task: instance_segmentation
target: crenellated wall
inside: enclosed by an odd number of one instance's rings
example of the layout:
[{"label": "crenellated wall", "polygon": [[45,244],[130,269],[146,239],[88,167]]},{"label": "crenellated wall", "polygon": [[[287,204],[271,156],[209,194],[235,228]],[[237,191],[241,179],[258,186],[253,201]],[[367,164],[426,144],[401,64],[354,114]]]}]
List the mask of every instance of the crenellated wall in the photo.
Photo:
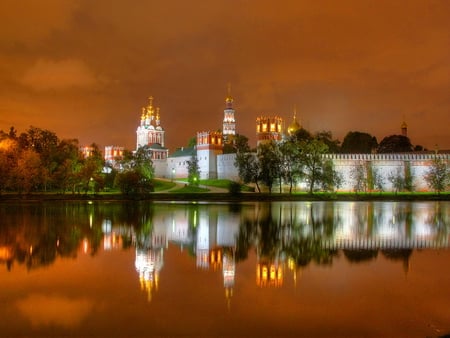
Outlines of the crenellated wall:
[{"label": "crenellated wall", "polygon": [[[384,191],[394,191],[395,188],[389,178],[391,176],[399,175],[403,177],[408,170],[410,174],[414,191],[429,191],[430,189],[424,178],[429,169],[433,159],[437,157],[447,161],[450,166],[450,153],[436,154],[404,153],[406,154],[327,154],[323,157],[332,161],[334,168],[342,177],[342,185],[338,191],[354,191],[356,182],[355,173],[355,168],[359,166],[363,167],[364,173],[366,180],[369,170],[373,176],[375,171],[377,176],[378,174]],[[225,154],[217,156],[217,171],[219,179],[227,179],[239,181],[238,170],[234,165],[236,154]],[[372,190],[369,186],[367,190]]]}]

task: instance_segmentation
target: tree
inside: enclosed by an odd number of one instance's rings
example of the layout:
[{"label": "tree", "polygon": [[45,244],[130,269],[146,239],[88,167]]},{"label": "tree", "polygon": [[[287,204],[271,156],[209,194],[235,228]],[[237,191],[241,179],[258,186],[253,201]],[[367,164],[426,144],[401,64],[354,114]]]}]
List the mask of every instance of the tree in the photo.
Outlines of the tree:
[{"label": "tree", "polygon": [[271,193],[273,185],[275,179],[279,179],[280,185],[280,193],[281,191],[281,186],[282,172],[281,168],[282,162],[282,158],[281,153],[276,142],[274,141],[269,141],[271,142],[259,144],[257,154],[259,164],[260,172],[259,176],[261,181],[269,188],[269,193]]},{"label": "tree", "polygon": [[77,183],[77,176],[81,169],[82,156],[79,150],[78,140],[74,139],[63,140],[58,144],[54,158],[57,166],[53,173],[53,182],[56,188],[60,189],[64,193],[66,190],[71,189],[73,194],[75,191],[75,187]]},{"label": "tree", "polygon": [[384,190],[384,186],[385,182],[384,178],[376,168],[372,167],[372,175],[373,189],[377,190],[381,192]]},{"label": "tree", "polygon": [[194,137],[191,137],[188,141],[187,147],[190,148],[195,147],[197,144],[197,139],[194,135]]},{"label": "tree", "polygon": [[152,153],[150,147],[146,145],[147,146],[140,147],[135,151],[132,167],[134,169],[140,174],[141,178],[141,182],[146,184],[152,180],[154,176],[154,169],[152,159]]},{"label": "tree", "polygon": [[293,138],[296,142],[306,141],[310,141],[313,138],[310,132],[303,128],[297,130],[294,135]]},{"label": "tree", "polygon": [[356,193],[364,191],[364,193],[367,189],[367,183],[366,170],[363,164],[359,163],[352,168],[350,173],[350,177],[353,179],[354,183],[353,188]]},{"label": "tree", "polygon": [[378,143],[376,137],[364,132],[352,131],[347,133],[347,134],[344,138],[341,148],[341,153],[355,153],[368,154],[372,153],[374,149],[378,148]]},{"label": "tree", "polygon": [[232,136],[229,143],[225,143],[223,147],[223,153],[226,154],[241,152],[246,152],[250,151],[250,148],[248,144],[248,139],[245,135],[235,134],[237,135],[232,135]]},{"label": "tree", "polygon": [[255,154],[248,152],[237,152],[234,165],[237,167],[238,171],[239,178],[241,179],[244,184],[253,183],[256,185],[258,192],[261,192],[258,182],[259,180],[259,165],[258,160]]},{"label": "tree", "polygon": [[21,152],[18,159],[17,166],[14,173],[14,181],[17,189],[21,192],[29,193],[37,188],[42,181],[42,164],[39,156],[36,152],[31,149],[28,149]]},{"label": "tree", "polygon": [[260,188],[258,184],[259,176],[259,164],[257,158],[255,154],[250,152],[250,147],[248,143],[248,139],[246,136],[237,134],[235,140],[236,152],[236,156],[234,164],[238,171],[239,178],[241,179],[244,184],[253,183],[256,185],[258,192],[261,192]]},{"label": "tree", "polygon": [[336,139],[333,140],[332,133],[331,131],[324,131],[326,130],[319,132],[316,133],[315,138],[320,141],[327,145],[329,154],[330,153],[339,153],[340,151],[340,141]]},{"label": "tree", "polygon": [[86,195],[89,190],[91,183],[95,185],[102,184],[102,180],[101,173],[104,166],[104,160],[98,146],[94,142],[91,146],[92,150],[91,154],[83,160],[80,170],[78,174],[79,183]]},{"label": "tree", "polygon": [[[54,159],[56,153],[59,140],[55,133],[47,130],[31,126],[26,133],[21,134],[18,139],[21,150],[27,150],[31,149],[37,153],[40,158],[41,164],[41,184],[46,191],[47,185],[52,183],[53,175],[59,164]],[[13,134],[13,131],[9,132]]]},{"label": "tree", "polygon": [[292,193],[292,189],[294,184],[303,176],[303,166],[301,162],[300,154],[300,150],[297,143],[293,139],[289,139],[284,142],[280,144],[280,150],[282,157],[282,165],[281,169],[282,175],[284,180],[289,183],[289,193]]},{"label": "tree", "polygon": [[306,180],[309,184],[309,193],[312,194],[318,182],[319,184],[324,177],[323,174],[325,160],[323,155],[328,152],[328,146],[321,141],[314,139],[310,141],[304,141],[300,142],[301,158],[302,163],[305,167],[305,176]]},{"label": "tree", "polygon": [[122,159],[119,161],[122,171],[115,174],[115,184],[124,194],[147,193],[153,191],[153,185],[154,171],[152,159],[152,153],[150,147],[146,145],[138,148],[134,153],[130,151],[124,151]]},{"label": "tree", "polygon": [[398,169],[396,172],[392,172],[388,175],[388,179],[391,183],[394,189],[396,195],[398,193],[396,192],[403,190],[405,185],[405,180],[401,172],[402,171]]},{"label": "tree", "polygon": [[450,183],[450,172],[448,164],[445,160],[437,156],[435,156],[432,161],[432,163],[428,171],[424,177],[430,188],[432,188],[435,192],[439,193],[446,190]]},{"label": "tree", "polygon": [[409,161],[405,161],[404,164],[404,189],[407,191],[411,192],[414,190],[413,179],[413,175],[411,171],[411,166]]},{"label": "tree", "polygon": [[378,153],[389,153],[408,152],[413,152],[413,147],[408,137],[401,135],[392,135],[384,138],[380,143],[378,147]]},{"label": "tree", "polygon": [[188,167],[188,179],[189,185],[195,186],[199,186],[200,170],[197,155],[192,155],[191,160],[187,161]]},{"label": "tree", "polygon": [[339,188],[342,184],[343,179],[341,175],[335,170],[334,171],[333,162],[330,160],[325,160],[323,164],[322,170],[321,185],[323,190],[326,191],[334,191]]}]

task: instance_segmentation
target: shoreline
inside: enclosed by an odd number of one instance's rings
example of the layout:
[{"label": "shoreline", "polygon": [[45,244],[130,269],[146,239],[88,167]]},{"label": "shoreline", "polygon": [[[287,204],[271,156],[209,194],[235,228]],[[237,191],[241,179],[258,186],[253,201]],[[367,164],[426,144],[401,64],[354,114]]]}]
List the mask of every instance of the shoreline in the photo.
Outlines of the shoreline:
[{"label": "shoreline", "polygon": [[121,201],[125,202],[130,201],[149,201],[153,202],[164,201],[183,201],[190,202],[194,201],[205,202],[245,202],[300,201],[450,201],[450,194],[446,193],[440,194],[402,193],[396,194],[362,193],[358,194],[352,193],[333,193],[327,194],[323,193],[313,194],[263,193],[243,193],[237,194],[204,192],[206,193],[153,193],[142,195],[100,194],[66,194],[48,193],[18,194],[0,194],[0,203],[6,202],[61,201],[104,201],[117,202]]}]

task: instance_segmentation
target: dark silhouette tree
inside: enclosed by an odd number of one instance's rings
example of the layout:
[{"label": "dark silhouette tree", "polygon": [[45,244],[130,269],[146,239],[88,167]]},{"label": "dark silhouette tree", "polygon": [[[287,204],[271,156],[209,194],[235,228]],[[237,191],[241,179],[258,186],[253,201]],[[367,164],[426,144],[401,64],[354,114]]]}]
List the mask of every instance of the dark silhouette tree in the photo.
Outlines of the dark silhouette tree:
[{"label": "dark silhouette tree", "polygon": [[411,152],[413,151],[413,147],[408,137],[401,135],[393,135],[383,138],[378,147],[378,153],[392,153]]},{"label": "dark silhouette tree", "polygon": [[344,138],[341,148],[341,153],[354,153],[369,154],[373,152],[378,147],[378,143],[376,137],[364,132],[352,131],[347,133],[347,134]]}]

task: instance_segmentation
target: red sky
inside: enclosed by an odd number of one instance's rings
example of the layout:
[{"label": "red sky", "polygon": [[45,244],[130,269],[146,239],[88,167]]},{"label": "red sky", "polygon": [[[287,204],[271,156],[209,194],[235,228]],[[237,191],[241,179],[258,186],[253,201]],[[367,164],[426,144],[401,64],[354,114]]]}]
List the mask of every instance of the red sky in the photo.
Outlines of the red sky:
[{"label": "red sky", "polygon": [[171,149],[184,145],[196,132],[221,129],[227,84],[231,82],[238,132],[255,141],[255,117],[262,115],[280,115],[290,123],[295,105],[303,125],[311,131],[329,130],[341,141],[348,131],[363,131],[375,135],[379,142],[385,136],[400,133],[401,122],[406,119],[410,141],[431,148],[450,149],[450,1],[384,0],[303,1],[235,0],[172,0],[162,1],[140,0],[127,1],[109,0],[1,0],[0,8],[0,130],[8,131],[12,125],[21,133],[31,125],[56,132],[60,138],[78,138],[81,144],[121,145],[134,150],[141,109],[151,94],[161,110],[161,122],[166,131],[166,145]]}]

